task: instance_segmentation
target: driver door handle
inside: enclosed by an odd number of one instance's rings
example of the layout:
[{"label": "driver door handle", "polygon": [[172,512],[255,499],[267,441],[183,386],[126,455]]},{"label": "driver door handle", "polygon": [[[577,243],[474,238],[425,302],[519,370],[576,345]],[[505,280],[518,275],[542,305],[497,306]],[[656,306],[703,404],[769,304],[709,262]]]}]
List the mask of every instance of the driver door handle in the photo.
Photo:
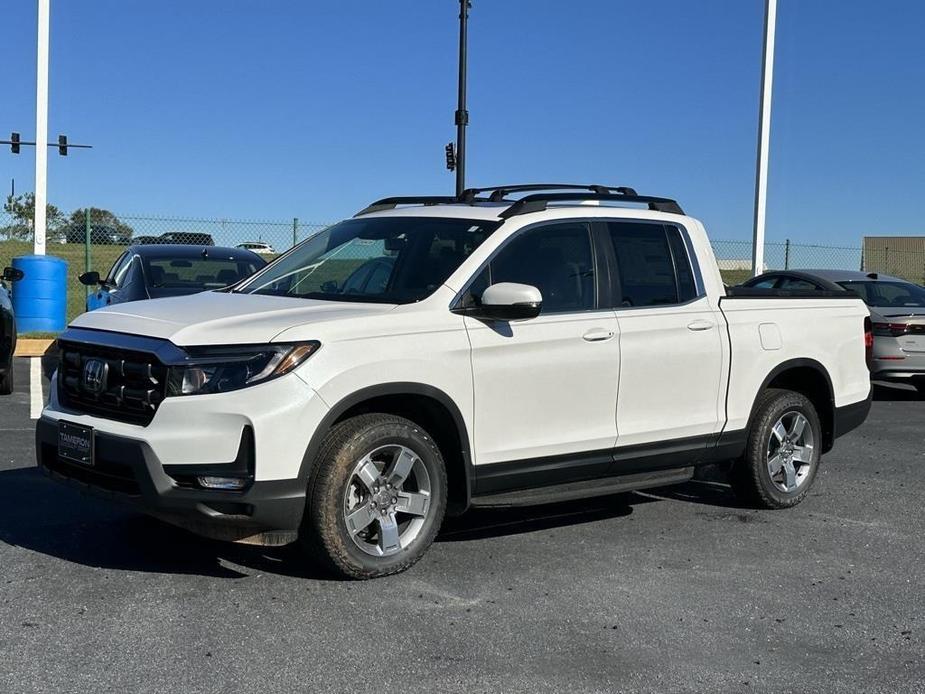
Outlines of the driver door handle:
[{"label": "driver door handle", "polygon": [[708,330],[714,327],[714,323],[710,321],[706,320],[696,320],[688,324],[688,329],[692,331],[703,331]]},{"label": "driver door handle", "polygon": [[590,330],[583,335],[583,339],[588,342],[597,342],[609,340],[614,337],[615,333],[602,328],[595,328]]}]

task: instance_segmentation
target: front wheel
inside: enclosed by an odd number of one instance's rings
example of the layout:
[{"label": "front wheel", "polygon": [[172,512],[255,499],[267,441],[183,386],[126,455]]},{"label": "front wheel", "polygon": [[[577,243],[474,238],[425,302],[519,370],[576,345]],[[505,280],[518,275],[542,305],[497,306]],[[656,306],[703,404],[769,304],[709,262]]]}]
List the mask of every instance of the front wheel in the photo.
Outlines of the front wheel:
[{"label": "front wheel", "polygon": [[445,466],[440,451],[428,433],[412,421],[391,414],[363,414],[345,421],[334,427],[321,446],[309,484],[306,510],[300,535],[301,544],[313,556],[344,577],[366,579],[401,572],[416,563],[430,546],[440,528],[446,508],[447,486]]},{"label": "front wheel", "polygon": [[818,414],[812,402],[800,393],[779,389],[769,389],[759,398],[749,433],[745,455],[733,465],[731,482],[736,494],[745,501],[763,508],[777,509],[795,506],[804,499],[816,475],[821,455],[822,431]]}]

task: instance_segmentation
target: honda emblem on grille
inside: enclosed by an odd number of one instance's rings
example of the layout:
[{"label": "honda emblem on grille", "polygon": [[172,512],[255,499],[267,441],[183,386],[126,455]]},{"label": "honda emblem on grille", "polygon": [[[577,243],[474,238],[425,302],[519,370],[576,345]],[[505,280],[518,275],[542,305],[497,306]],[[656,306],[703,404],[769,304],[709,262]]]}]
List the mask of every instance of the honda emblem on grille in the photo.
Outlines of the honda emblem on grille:
[{"label": "honda emblem on grille", "polygon": [[108,366],[105,361],[98,359],[88,359],[84,365],[83,370],[82,384],[85,390],[95,394],[99,394],[105,389]]}]

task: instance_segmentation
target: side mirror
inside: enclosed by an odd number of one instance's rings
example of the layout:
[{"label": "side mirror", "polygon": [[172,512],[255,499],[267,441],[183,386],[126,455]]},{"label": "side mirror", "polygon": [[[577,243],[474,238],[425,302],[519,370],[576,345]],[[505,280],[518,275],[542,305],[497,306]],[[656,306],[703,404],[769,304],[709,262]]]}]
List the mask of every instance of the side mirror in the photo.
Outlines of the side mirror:
[{"label": "side mirror", "polygon": [[84,273],[80,275],[78,279],[81,284],[88,286],[96,286],[101,284],[100,276],[98,272],[94,271],[90,271]]},{"label": "side mirror", "polygon": [[10,267],[5,267],[0,278],[1,279],[8,282],[13,282],[21,280],[23,278],[24,274],[21,269]]},{"label": "side mirror", "polygon": [[535,318],[540,314],[542,307],[542,295],[539,289],[534,286],[516,283],[498,283],[490,286],[483,292],[478,306],[454,309],[455,313],[471,316],[478,319],[507,321],[524,320]]}]

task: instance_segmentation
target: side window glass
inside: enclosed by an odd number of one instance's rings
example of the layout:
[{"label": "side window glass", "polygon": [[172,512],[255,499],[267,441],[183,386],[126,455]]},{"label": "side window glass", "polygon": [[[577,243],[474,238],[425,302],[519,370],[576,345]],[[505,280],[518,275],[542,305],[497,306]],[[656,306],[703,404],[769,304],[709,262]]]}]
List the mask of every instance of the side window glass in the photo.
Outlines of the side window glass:
[{"label": "side window glass", "polygon": [[[595,309],[596,284],[589,225],[582,223],[544,225],[521,234],[504,247],[492,261],[489,268],[491,284],[513,282],[535,286],[540,290],[543,300],[543,313],[572,312]],[[478,277],[473,288],[480,286],[482,292],[487,287],[488,277]]]},{"label": "side window glass", "polygon": [[778,279],[777,277],[769,277],[771,278],[766,278],[758,282],[748,285],[752,288],[765,289],[773,289]]},{"label": "side window glass", "polygon": [[693,300],[697,295],[696,285],[689,255],[680,230],[675,227],[665,227],[668,238],[670,249],[673,256],[678,287],[678,298],[681,303]]},{"label": "side window glass", "polygon": [[106,283],[110,285],[115,285],[115,277],[123,265],[127,263],[128,253],[123,253],[114,263],[110,269],[106,277]]},{"label": "side window glass", "polygon": [[667,305],[679,303],[679,290],[671,250],[665,228],[661,225],[629,222],[608,222],[607,225],[617,259],[623,307],[633,307]]},{"label": "side window glass", "polygon": [[134,261],[134,256],[126,255],[125,258],[116,270],[113,279],[113,283],[116,288],[121,288]]}]

